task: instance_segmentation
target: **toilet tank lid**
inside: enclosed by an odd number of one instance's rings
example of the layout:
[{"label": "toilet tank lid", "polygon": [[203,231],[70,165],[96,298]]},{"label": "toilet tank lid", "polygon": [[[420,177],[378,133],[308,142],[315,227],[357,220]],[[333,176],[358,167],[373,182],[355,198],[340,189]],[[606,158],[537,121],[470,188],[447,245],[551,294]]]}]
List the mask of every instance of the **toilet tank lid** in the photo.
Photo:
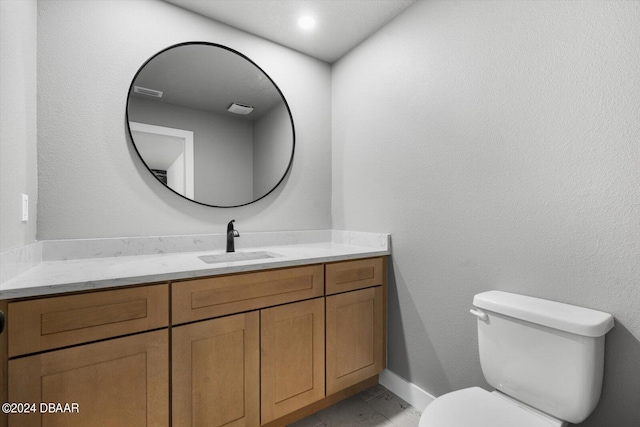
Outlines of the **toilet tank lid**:
[{"label": "toilet tank lid", "polygon": [[474,306],[490,311],[519,319],[525,321],[576,334],[589,337],[598,337],[607,333],[614,325],[613,315],[603,312],[539,298],[499,291],[489,291],[475,295],[473,302]]}]

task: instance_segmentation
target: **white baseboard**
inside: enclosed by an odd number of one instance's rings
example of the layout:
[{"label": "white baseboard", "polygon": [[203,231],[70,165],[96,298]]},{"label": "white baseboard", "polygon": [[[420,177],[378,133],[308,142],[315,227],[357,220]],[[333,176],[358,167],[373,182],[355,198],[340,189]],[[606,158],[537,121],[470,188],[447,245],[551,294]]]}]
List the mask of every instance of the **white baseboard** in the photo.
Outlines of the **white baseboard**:
[{"label": "white baseboard", "polygon": [[426,406],[436,399],[435,397],[403,378],[388,369],[384,369],[379,375],[379,383],[418,410],[423,411]]}]

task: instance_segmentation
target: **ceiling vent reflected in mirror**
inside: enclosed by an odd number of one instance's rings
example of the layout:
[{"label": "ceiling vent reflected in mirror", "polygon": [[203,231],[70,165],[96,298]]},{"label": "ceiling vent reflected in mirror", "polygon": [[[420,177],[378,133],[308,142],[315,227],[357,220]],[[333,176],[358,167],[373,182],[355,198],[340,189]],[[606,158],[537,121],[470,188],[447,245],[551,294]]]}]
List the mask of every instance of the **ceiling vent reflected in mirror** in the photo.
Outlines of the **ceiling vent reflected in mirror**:
[{"label": "ceiling vent reflected in mirror", "polygon": [[160,98],[163,96],[163,92],[157,90],[146,88],[139,86],[134,86],[134,92],[140,94],[158,98]]},{"label": "ceiling vent reflected in mirror", "polygon": [[229,105],[228,111],[235,114],[246,115],[250,114],[254,109],[253,107],[248,105],[233,102],[230,106]]}]

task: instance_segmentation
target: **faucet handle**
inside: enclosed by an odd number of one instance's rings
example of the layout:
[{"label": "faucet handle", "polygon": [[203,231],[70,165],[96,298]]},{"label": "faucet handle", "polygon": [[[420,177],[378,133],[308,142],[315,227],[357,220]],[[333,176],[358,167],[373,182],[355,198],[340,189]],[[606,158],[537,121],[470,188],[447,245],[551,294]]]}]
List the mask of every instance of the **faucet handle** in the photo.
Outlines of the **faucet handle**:
[{"label": "faucet handle", "polygon": [[233,236],[234,237],[240,237],[240,235],[238,231],[234,229],[233,222],[234,224],[235,220],[232,220],[228,223],[227,228],[227,233],[231,233]]},{"label": "faucet handle", "polygon": [[227,231],[226,235],[227,239],[226,252],[235,252],[234,237],[239,237],[240,235],[238,231],[234,229],[233,224],[236,220],[232,220],[228,223],[227,227]]}]

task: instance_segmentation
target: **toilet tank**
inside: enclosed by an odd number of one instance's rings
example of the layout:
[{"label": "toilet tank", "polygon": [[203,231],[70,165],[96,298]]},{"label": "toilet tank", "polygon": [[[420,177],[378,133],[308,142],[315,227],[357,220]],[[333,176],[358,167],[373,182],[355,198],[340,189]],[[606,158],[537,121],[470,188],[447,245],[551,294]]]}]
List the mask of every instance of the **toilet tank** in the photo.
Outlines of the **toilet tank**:
[{"label": "toilet tank", "polygon": [[542,299],[498,291],[490,291],[475,295],[473,303],[477,310],[472,310],[478,317],[479,356],[483,373],[488,383],[496,389],[526,404],[555,417],[573,423],[580,423],[590,415],[599,401],[603,376],[605,334],[614,326],[613,317],[609,314],[598,311]]}]

